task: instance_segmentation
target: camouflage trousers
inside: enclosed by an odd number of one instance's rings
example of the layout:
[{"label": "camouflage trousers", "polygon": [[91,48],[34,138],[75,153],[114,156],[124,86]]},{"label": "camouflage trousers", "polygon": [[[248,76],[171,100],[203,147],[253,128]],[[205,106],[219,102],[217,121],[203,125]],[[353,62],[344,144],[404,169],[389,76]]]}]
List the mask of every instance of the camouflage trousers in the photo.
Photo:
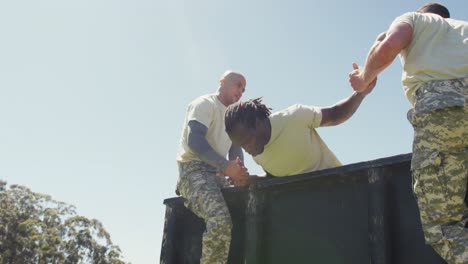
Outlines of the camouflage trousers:
[{"label": "camouflage trousers", "polygon": [[222,188],[230,186],[225,178],[217,176],[214,168],[203,162],[195,161],[179,164],[179,173],[180,177],[177,186],[178,192],[186,199],[185,206],[206,222],[206,229],[203,235],[202,242],[202,256],[200,262],[202,264],[226,264],[228,258],[231,239],[231,234],[232,224],[229,211],[221,191]]},{"label": "camouflage trousers", "polygon": [[413,174],[413,188],[420,211],[420,216],[426,242],[432,246],[438,254],[448,262],[457,264],[468,263],[468,230],[465,226],[468,220],[468,210],[464,201],[467,186],[468,172],[468,111],[466,106],[452,106],[414,114],[411,120],[414,127],[413,157],[411,166]]}]

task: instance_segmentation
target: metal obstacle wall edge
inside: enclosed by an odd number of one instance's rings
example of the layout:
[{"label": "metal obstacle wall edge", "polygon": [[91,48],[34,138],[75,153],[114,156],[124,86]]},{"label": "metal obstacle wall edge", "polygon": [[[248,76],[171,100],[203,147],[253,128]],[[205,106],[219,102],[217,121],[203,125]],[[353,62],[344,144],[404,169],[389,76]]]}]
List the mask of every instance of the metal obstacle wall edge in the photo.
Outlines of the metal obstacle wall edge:
[{"label": "metal obstacle wall edge", "polygon": [[[223,193],[229,208],[233,222],[233,235],[228,263],[268,264],[291,263],[360,264],[364,263],[381,264],[411,264],[418,263],[433,264],[446,263],[424,241],[420,223],[418,209],[412,192],[410,166],[411,154],[404,154],[295,176],[281,177],[260,181],[248,188],[236,187],[224,189]],[[199,263],[201,252],[201,238],[205,228],[204,221],[183,206],[183,197],[164,199],[166,207],[165,222],[160,261],[165,264],[185,264]]]}]

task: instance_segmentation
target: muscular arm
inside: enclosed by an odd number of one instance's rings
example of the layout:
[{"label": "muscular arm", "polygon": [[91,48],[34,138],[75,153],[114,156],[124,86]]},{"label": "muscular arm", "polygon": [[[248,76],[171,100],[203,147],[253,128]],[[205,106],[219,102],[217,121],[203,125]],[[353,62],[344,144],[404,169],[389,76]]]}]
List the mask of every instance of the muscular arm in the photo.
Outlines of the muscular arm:
[{"label": "muscular arm", "polygon": [[391,64],[395,58],[402,50],[408,46],[412,39],[412,35],[413,31],[411,26],[406,23],[398,23],[392,25],[386,33],[381,33],[371,48],[363,68],[359,70],[362,83],[359,85],[354,85],[352,84],[356,91],[364,91],[369,83],[376,78],[378,74]]},{"label": "muscular arm", "polygon": [[211,165],[216,168],[218,172],[224,172],[228,165],[228,161],[223,157],[216,152],[210,145],[206,139],[206,136],[208,128],[200,122],[194,120],[190,120],[188,124],[189,128],[188,145],[193,152],[203,161]]}]

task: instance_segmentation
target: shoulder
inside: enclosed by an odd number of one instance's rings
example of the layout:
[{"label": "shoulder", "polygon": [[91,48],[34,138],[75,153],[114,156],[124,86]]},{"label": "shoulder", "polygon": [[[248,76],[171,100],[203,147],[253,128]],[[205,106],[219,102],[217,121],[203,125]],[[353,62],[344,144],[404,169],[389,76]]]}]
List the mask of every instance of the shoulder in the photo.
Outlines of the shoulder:
[{"label": "shoulder", "polygon": [[316,123],[316,120],[320,120],[322,115],[321,108],[316,106],[312,106],[299,104],[294,104],[280,111],[274,113],[271,117],[272,120],[277,119],[286,119],[290,122],[296,122],[305,123],[303,122],[310,123],[308,122]]},{"label": "shoulder", "polygon": [[190,103],[187,108],[187,114],[190,120],[191,119],[206,119],[211,117],[215,111],[216,107],[216,103],[213,99],[213,95],[209,94],[210,95],[205,95],[198,97],[191,102]]},{"label": "shoulder", "polygon": [[216,95],[214,94],[209,94],[201,96],[200,96],[195,99],[189,103],[188,108],[190,109],[201,108],[207,108],[212,107],[216,105]]},{"label": "shoulder", "polygon": [[464,27],[464,28],[468,27],[468,21],[459,20],[448,18],[446,18],[445,21],[449,24],[454,27]]},{"label": "shoulder", "polygon": [[189,105],[207,104],[209,104],[213,103],[216,95],[214,94],[206,94],[208,95],[203,95],[196,98],[192,101],[191,101]]},{"label": "shoulder", "polygon": [[318,113],[321,111],[320,108],[321,107],[305,105],[301,104],[295,104],[285,109],[286,111],[292,114],[296,114],[313,113]]},{"label": "shoulder", "polygon": [[210,95],[204,95],[196,98],[188,105],[187,112],[186,120],[188,121],[195,120],[207,127],[210,127],[210,125],[217,116],[219,111],[217,110],[216,99],[216,95],[208,94]]},{"label": "shoulder", "polygon": [[417,19],[421,13],[413,12],[408,12],[396,17],[392,23],[392,25],[403,23],[410,24],[408,25],[413,26],[414,23]]},{"label": "shoulder", "polygon": [[414,28],[416,26],[422,25],[423,26],[428,26],[444,24],[449,23],[447,22],[451,19],[446,19],[436,14],[426,13],[412,12],[408,12],[398,17],[394,20],[393,24],[398,23],[404,23],[408,24]]}]

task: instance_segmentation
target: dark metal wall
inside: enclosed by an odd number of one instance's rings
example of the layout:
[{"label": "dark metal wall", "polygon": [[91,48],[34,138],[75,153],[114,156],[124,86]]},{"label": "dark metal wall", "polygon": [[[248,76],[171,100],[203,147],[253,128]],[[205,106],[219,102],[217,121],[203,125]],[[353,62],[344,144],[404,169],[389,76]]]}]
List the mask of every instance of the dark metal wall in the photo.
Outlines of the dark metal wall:
[{"label": "dark metal wall", "polygon": [[[224,195],[229,207],[234,224],[229,263],[299,264],[303,263],[358,264],[368,263],[383,264],[414,264],[418,263],[433,264],[445,263],[429,246],[425,245],[419,219],[419,213],[411,189],[410,162],[411,154],[406,154],[383,159],[349,165],[337,168],[300,175],[261,181],[249,188],[230,188],[224,190]],[[184,207],[182,198],[171,198],[164,201],[166,205],[166,218],[161,255],[161,263],[170,264],[186,264],[199,263],[201,251],[201,237],[205,227],[204,222]]]}]

